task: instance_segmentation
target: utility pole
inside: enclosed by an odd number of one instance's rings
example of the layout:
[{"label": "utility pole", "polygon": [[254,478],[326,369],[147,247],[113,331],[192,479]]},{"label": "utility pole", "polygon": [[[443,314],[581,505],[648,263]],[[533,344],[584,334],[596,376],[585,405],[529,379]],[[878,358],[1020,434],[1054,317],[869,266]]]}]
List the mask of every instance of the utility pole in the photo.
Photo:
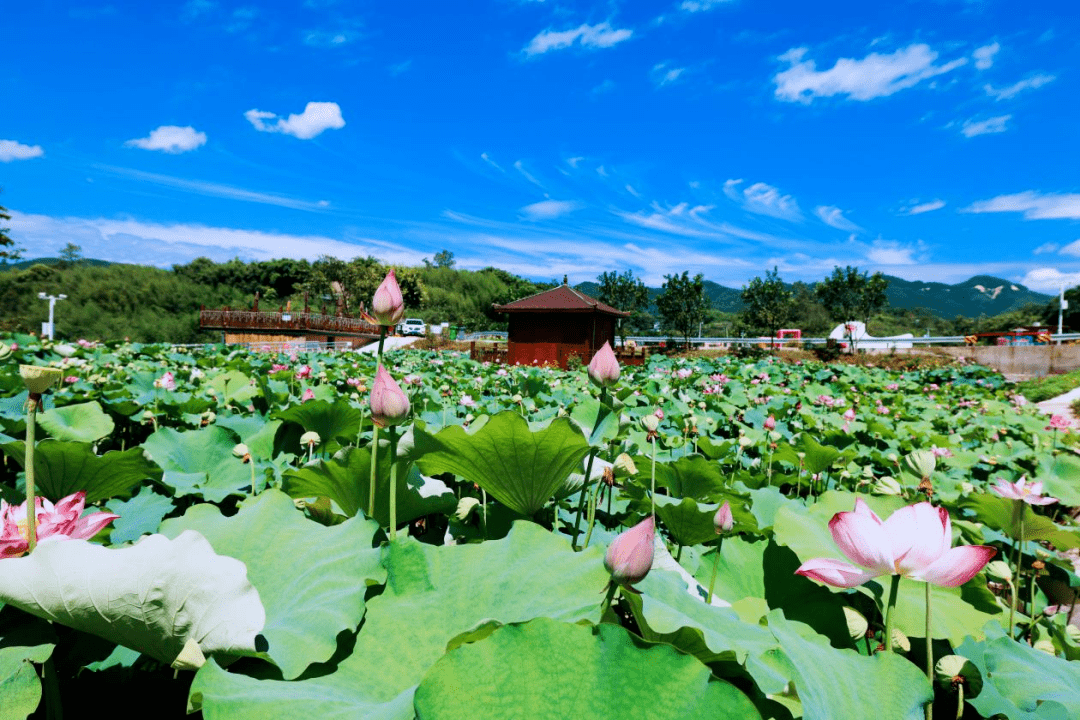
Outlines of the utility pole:
[{"label": "utility pole", "polygon": [[47,333],[50,341],[54,340],[54,310],[56,301],[68,298],[65,294],[60,294],[55,296],[47,294],[43,292],[39,292],[38,297],[40,299],[49,301],[49,318],[47,323],[43,327],[43,335]]},{"label": "utility pole", "polygon": [[1060,287],[1058,323],[1058,329],[1057,331],[1058,335],[1057,344],[1061,345],[1061,339],[1060,337],[1063,331],[1063,311],[1068,308],[1068,302],[1064,297],[1064,287],[1063,283]]}]

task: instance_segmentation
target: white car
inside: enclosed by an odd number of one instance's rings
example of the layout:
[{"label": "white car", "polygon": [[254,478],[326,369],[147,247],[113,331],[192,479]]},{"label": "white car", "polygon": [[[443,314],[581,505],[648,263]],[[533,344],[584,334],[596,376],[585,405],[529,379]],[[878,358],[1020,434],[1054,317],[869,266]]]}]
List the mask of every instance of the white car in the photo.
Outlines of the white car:
[{"label": "white car", "polygon": [[399,332],[403,335],[407,336],[414,335],[424,337],[427,333],[427,327],[423,320],[414,318],[406,318],[399,326]]}]

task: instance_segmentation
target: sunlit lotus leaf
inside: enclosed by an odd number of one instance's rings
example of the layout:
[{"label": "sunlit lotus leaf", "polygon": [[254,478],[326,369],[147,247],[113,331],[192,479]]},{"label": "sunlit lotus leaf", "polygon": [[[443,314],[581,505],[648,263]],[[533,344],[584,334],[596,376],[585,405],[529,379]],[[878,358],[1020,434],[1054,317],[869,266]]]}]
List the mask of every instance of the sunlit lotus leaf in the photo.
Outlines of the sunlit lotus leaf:
[{"label": "sunlit lotus leaf", "polygon": [[13,607],[0,611],[0,720],[25,720],[38,706],[43,692],[36,665],[47,661],[55,648],[56,637],[50,625],[44,622],[27,616]]},{"label": "sunlit lotus leaf", "polygon": [[58,440],[93,442],[100,440],[113,432],[115,426],[112,418],[103,411],[99,402],[92,402],[56,407],[37,416],[37,423],[48,432],[51,437]]},{"label": "sunlit lotus leaf", "polygon": [[167,664],[173,663],[190,642],[203,654],[256,654],[255,640],[266,619],[257,591],[248,581],[243,562],[215,554],[209,543],[196,532],[186,532],[173,541],[161,535],[148,536],[130,548],[107,548],[82,540],[43,542],[28,556],[4,559],[0,580],[0,600],[39,617],[95,635],[139,651]]},{"label": "sunlit lotus leaf", "polygon": [[[145,480],[156,480],[161,477],[161,470],[146,458],[141,448],[134,447],[124,451],[110,451],[98,457],[89,443],[46,439],[36,444],[34,462],[38,493],[54,502],[81,490],[86,492],[86,502],[91,504],[108,498],[128,496],[135,487]],[[4,444],[3,451],[21,466],[25,460],[25,447],[22,440]]]},{"label": "sunlit lotus leaf", "polygon": [[225,429],[211,425],[203,429],[180,432],[170,428],[160,428],[143,443],[143,448],[163,471],[162,482],[174,490],[177,496],[194,495],[219,503],[231,495],[245,495],[251,492],[251,468],[231,453],[236,443],[232,434]]},{"label": "sunlit lotus leaf", "polygon": [[305,432],[312,431],[318,433],[322,441],[321,451],[328,453],[334,452],[350,442],[355,444],[360,427],[363,413],[342,397],[334,401],[319,399],[294,404],[273,414],[275,418],[282,420],[285,424],[279,432],[276,442],[278,450],[289,452],[297,452],[299,436]]},{"label": "sunlit lotus leaf", "polygon": [[114,545],[135,541],[145,534],[153,534],[158,532],[161,521],[174,507],[173,500],[154,491],[152,486],[147,485],[142,487],[137,495],[127,501],[114,499],[105,505],[108,510],[120,516],[110,526],[109,540]]},{"label": "sunlit lotus leaf", "polygon": [[751,720],[761,717],[750,700],[730,683],[712,678],[707,666],[667,645],[651,645],[637,639],[622,627],[608,623],[593,627],[572,625],[541,617],[530,622],[498,628],[486,638],[450,651],[431,668],[415,693],[417,719],[473,720],[481,707],[484,719],[509,720],[524,717],[622,718],[647,717],[657,720]]}]

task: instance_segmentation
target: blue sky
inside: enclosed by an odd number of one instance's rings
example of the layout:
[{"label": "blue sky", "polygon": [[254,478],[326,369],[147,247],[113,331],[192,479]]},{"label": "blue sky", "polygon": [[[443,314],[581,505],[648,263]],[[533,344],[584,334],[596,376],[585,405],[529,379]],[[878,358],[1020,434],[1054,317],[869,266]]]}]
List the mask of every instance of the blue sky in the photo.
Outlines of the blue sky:
[{"label": "blue sky", "polygon": [[956,282],[986,272],[1048,292],[1080,283],[1080,12],[1072,1],[919,0],[876,3],[743,0],[675,0],[653,3],[498,0],[457,3],[220,0],[84,3],[41,1],[8,4],[0,62],[4,109],[0,119],[0,203],[12,211],[11,233],[30,257],[49,256],[72,241],[89,257],[167,267],[204,255],[216,260],[373,255],[390,263],[417,264],[442,249],[452,250],[460,268],[496,266],[536,279],[590,280],[606,270],[632,269],[653,286],[684,269],[736,288],[775,265],[784,279],[813,281],[846,264],[912,279]]}]

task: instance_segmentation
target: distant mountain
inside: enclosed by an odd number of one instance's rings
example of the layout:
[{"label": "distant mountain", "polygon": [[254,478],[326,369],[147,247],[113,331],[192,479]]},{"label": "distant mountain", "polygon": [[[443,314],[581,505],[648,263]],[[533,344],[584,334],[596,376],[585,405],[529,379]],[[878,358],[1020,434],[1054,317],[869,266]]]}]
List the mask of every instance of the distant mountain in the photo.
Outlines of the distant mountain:
[{"label": "distant mountain", "polygon": [[[908,281],[898,277],[885,275],[888,282],[887,296],[890,306],[903,309],[926,308],[939,317],[950,319],[963,315],[968,317],[991,316],[1018,309],[1029,304],[1046,305],[1054,296],[1033,291],[1022,285],[989,275],[977,275],[964,282],[952,285],[933,282]],[[713,308],[726,312],[737,312],[742,308],[741,291],[706,280],[704,284],[705,293],[712,303]],[[599,286],[594,282],[585,282],[574,287],[595,298],[599,293]],[[650,299],[654,301],[661,289],[649,287]]]},{"label": "distant mountain", "polygon": [[[12,263],[0,263],[0,272],[8,270],[24,270],[34,265],[44,265],[51,266],[61,263],[60,258],[36,258],[38,259],[23,260]],[[82,258],[75,262],[81,265],[94,266],[107,266],[115,263],[108,261],[86,258]]]}]

